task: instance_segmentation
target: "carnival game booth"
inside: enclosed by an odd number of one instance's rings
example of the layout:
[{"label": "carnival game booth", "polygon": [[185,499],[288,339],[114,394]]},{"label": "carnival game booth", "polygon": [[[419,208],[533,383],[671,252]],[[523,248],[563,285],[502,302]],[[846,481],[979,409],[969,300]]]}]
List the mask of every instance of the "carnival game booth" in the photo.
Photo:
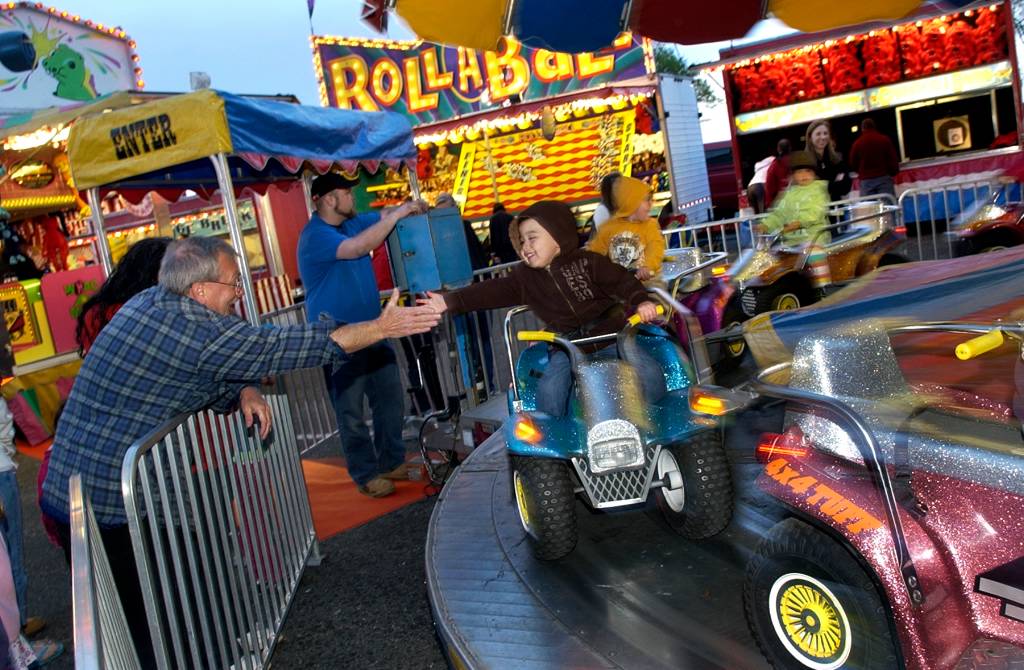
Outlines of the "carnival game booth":
[{"label": "carnival game booth", "polygon": [[71,279],[63,273],[77,269],[76,259],[69,251],[68,237],[76,237],[86,224],[87,210],[71,179],[65,148],[68,126],[83,110],[101,106],[114,108],[126,104],[145,87],[135,43],[120,26],[107,25],[39,3],[13,2],[0,4],[0,226],[4,243],[0,260],[0,287],[4,316],[12,333],[17,365],[37,364],[65,350],[59,336],[66,333],[67,304],[46,305],[46,295],[71,287],[74,305],[82,287],[96,278],[85,275]]},{"label": "carnival game booth", "polygon": [[[89,101],[8,117],[0,122],[3,151],[0,166],[7,174],[0,177],[0,218],[0,228],[6,229],[0,270],[3,313],[13,337],[18,373],[76,362],[75,321],[82,305],[98,288],[106,276],[98,238],[93,232],[89,206],[75,187],[67,154],[67,140],[72,125],[80,118],[166,98],[170,93],[119,91]],[[296,182],[288,181],[260,192],[250,191],[240,200],[240,220],[250,265],[256,276],[260,312],[268,312],[291,304],[292,278],[297,276],[293,253],[298,231],[309,216],[301,188],[291,188]],[[218,194],[209,200],[188,194],[171,203],[158,194],[137,190],[106,190],[100,199],[111,266],[117,263],[131,245],[147,237],[201,235],[228,236],[226,216]],[[293,96],[255,96],[262,99],[298,104]]]},{"label": "carnival game booth", "polygon": [[[237,198],[244,188],[263,193],[271,185],[302,184],[304,171],[323,173],[333,168],[351,174],[361,167],[372,174],[383,164],[392,169],[414,165],[415,157],[410,125],[399,115],[326,109],[244,98],[220,91],[202,90],[85,118],[73,127],[69,141],[69,153],[75,182],[89,197],[96,232],[104,230],[103,210],[97,205],[104,191],[116,189],[121,194],[155,192],[173,202],[187,189],[207,199],[217,190],[222,194],[226,221],[234,249],[245,249]],[[240,254],[246,318],[258,324],[259,313],[247,254]],[[102,234],[98,238],[101,255],[109,263],[109,248]]]},{"label": "carnival game booth", "polygon": [[[506,38],[491,52],[426,42],[314,37],[314,64],[324,106],[368,110],[386,109],[404,114],[415,127],[418,180],[428,201],[445,191],[453,194],[467,220],[486,223],[497,201],[513,213],[538,200],[555,197],[574,205],[583,220],[599,201],[598,184],[603,176],[614,170],[646,180],[655,192],[656,207],[672,198],[678,209],[697,222],[709,218],[710,198],[700,136],[696,98],[689,78],[656,76],[650,42],[628,33],[610,37],[604,49],[573,54],[553,52]],[[402,199],[408,190],[404,181],[393,176],[367,185],[379,206]]]},{"label": "carnival game booth", "polygon": [[[847,156],[865,118],[871,117],[879,130],[893,140],[900,158],[897,193],[928,188],[940,183],[980,181],[994,177],[1019,154],[1020,86],[1009,3],[991,4],[974,3],[962,11],[945,12],[934,4],[898,22],[873,23],[786,37],[721,51],[722,60],[706,67],[723,72],[733,140],[737,186],[740,190],[751,179],[754,163],[774,153],[778,139],[787,138],[799,149],[809,122],[828,118],[838,150]],[[956,214],[961,203],[941,203],[940,217]],[[909,219],[916,220],[922,213],[905,211]]]}]

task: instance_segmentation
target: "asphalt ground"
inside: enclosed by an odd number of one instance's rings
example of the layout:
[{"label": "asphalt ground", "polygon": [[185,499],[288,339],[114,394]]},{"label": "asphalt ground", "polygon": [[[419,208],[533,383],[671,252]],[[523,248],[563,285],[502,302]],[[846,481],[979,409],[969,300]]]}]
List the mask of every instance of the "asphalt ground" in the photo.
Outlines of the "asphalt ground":
[{"label": "asphalt ground", "polygon": [[70,572],[61,549],[50,542],[43,529],[38,506],[36,484],[40,463],[19,453],[15,458],[18,465],[17,478],[21,499],[23,526],[23,553],[28,575],[28,615],[44,617],[49,625],[33,639],[50,638],[63,643],[65,653],[44,667],[59,670],[73,668],[71,580]]},{"label": "asphalt ground", "polygon": [[[438,670],[448,667],[435,636],[431,612],[426,592],[423,546],[434,501],[431,497],[321,543],[322,565],[306,569],[271,662],[273,668],[381,668]],[[49,541],[41,524],[36,497],[36,479],[40,463],[30,458],[18,455],[18,480],[22,503],[25,560],[29,578],[29,615],[45,617],[49,626],[36,638],[52,637],[65,645],[62,656],[46,666],[55,670],[74,669],[70,573],[61,550]]]},{"label": "asphalt ground", "polygon": [[272,662],[273,668],[380,668],[440,670],[448,667],[435,636],[425,580],[424,549],[428,523],[436,499],[430,498],[399,510],[323,542],[320,547],[325,559],[320,566],[307,568],[287,619]]}]

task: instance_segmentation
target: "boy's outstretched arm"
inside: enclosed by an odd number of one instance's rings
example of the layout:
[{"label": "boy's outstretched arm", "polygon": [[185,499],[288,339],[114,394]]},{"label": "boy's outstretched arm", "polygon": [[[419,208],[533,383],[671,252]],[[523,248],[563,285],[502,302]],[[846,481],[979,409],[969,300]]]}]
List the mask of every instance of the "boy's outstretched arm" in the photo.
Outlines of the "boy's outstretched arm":
[{"label": "boy's outstretched arm", "polygon": [[476,283],[461,289],[442,293],[427,292],[427,297],[418,299],[418,304],[432,306],[440,312],[449,311],[456,314],[486,309],[494,309],[524,304],[525,300],[520,283],[514,272],[509,275]]}]

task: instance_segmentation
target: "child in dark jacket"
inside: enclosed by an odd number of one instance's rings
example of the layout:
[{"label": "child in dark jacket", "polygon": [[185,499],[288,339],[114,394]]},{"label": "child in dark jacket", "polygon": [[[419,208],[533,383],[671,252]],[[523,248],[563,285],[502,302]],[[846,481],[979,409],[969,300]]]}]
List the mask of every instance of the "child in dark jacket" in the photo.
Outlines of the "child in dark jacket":
[{"label": "child in dark jacket", "polygon": [[[476,310],[505,308],[525,304],[553,331],[571,339],[618,332],[627,323],[624,306],[635,310],[645,323],[657,318],[656,305],[647,299],[646,291],[634,274],[599,254],[579,248],[575,219],[568,205],[554,201],[542,201],[531,206],[516,217],[509,229],[510,241],[523,261],[506,276],[474,284],[462,289],[441,294],[431,293],[419,303],[431,305],[440,312],[463,313]],[[570,363],[563,350],[551,346],[547,364],[538,383],[537,409],[553,416],[567,415],[572,382]],[[661,367],[650,356],[636,362],[647,400],[653,402],[664,389]],[[615,356],[614,343],[597,351],[598,356]]]}]

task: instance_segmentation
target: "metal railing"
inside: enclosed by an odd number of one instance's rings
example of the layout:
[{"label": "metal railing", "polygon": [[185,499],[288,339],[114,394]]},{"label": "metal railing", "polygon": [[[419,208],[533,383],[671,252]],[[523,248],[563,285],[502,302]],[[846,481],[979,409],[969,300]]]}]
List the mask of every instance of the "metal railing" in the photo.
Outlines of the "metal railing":
[{"label": "metal railing", "polygon": [[72,596],[75,667],[81,670],[135,670],[140,665],[99,531],[89,499],[84,493],[81,476],[76,474],[71,477],[69,483],[70,519],[70,543],[72,562]]},{"label": "metal railing", "polygon": [[1021,185],[1014,182],[1003,182],[992,179],[967,181],[951,181],[933,186],[908,189],[901,193],[898,201],[902,218],[909,237],[913,238],[907,249],[913,260],[934,260],[954,257],[956,237],[950,234],[952,221],[977,204],[992,199],[1000,205],[1021,200]]},{"label": "metal railing", "polygon": [[[729,261],[734,261],[745,251],[756,247],[757,239],[754,226],[769,215],[765,213],[738,217],[665,229],[661,232],[666,241],[666,250],[696,246],[707,252],[725,252]],[[866,203],[880,201],[886,204],[897,205],[896,198],[886,194],[867,196],[861,196],[831,202],[828,206],[828,218],[839,224],[856,216],[857,207]]]},{"label": "metal railing", "polygon": [[666,229],[662,233],[666,240],[666,250],[697,246],[707,252],[725,252],[730,260],[735,260],[745,249],[753,248],[753,226],[768,215],[760,214],[707,222]]},{"label": "metal railing", "polygon": [[[325,373],[321,367],[296,370],[277,376],[276,383],[287,399],[293,421],[296,442],[300,454],[304,454],[333,440],[338,440],[337,420],[327,388]],[[303,302],[261,315],[261,322],[268,325],[281,326],[297,325],[306,323],[306,307]]]},{"label": "metal railing", "polygon": [[305,566],[319,561],[319,553],[287,400],[279,394],[267,394],[274,421],[269,440],[261,440],[255,427],[247,430],[240,410],[228,416],[208,411],[175,417],[134,444],[125,455],[121,481],[130,532],[156,658],[159,668],[266,668]]}]

